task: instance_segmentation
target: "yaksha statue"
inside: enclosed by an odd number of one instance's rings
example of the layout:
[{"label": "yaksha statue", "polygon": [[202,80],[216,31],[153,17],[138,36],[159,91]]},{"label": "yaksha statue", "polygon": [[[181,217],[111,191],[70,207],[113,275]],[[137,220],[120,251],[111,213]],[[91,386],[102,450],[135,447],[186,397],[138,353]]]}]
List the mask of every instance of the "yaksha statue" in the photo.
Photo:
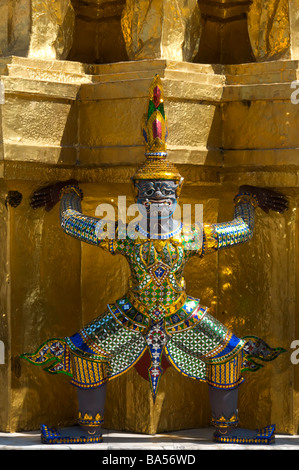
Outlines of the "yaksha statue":
[{"label": "yaksha statue", "polygon": [[145,141],[145,162],[133,178],[133,189],[141,216],[137,224],[124,232],[124,227],[114,226],[105,232],[103,219],[83,215],[81,209],[82,191],[76,181],[59,182],[36,191],[31,198],[32,208],[45,207],[48,211],[60,200],[61,226],[65,233],[81,241],[98,246],[114,254],[122,254],[127,260],[131,270],[131,279],[127,294],[109,306],[105,312],[72,336],[47,340],[35,353],[22,355],[31,363],[44,366],[49,373],[64,373],[70,376],[71,383],[77,388],[78,402],[78,426],[54,429],[42,424],[41,431],[42,442],[50,444],[101,442],[107,382],[127,371],[145,358],[149,361],[148,376],[153,398],[156,397],[165,361],[186,376],[206,382],[209,389],[212,423],[215,427],[214,440],[225,443],[267,444],[274,442],[275,424],[258,430],[244,429],[238,426],[238,387],[243,381],[242,372],[259,370],[259,361],[271,361],[284,351],[280,348],[272,348],[255,336],[240,338],[218,321],[198,299],[187,295],[183,276],[184,268],[189,259],[194,256],[201,257],[249,241],[253,234],[255,210],[258,206],[265,211],[284,212],[287,208],[287,199],[276,191],[243,185],[235,198],[233,220],[227,223],[196,224],[185,227],[173,217],[184,180],[173,164],[167,160],[166,144],[167,136],[167,122],[164,111],[163,92],[160,77],[156,76],[151,84],[148,110],[143,123],[143,133]]}]

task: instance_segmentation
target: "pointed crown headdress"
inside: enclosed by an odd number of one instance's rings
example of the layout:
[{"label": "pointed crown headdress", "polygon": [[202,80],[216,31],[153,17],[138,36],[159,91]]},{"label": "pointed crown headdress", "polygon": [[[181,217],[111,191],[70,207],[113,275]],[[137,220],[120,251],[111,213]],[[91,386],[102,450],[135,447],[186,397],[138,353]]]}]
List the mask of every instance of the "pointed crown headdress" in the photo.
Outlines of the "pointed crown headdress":
[{"label": "pointed crown headdress", "polygon": [[151,84],[149,91],[149,100],[147,113],[144,115],[142,123],[142,131],[144,140],[146,161],[137,171],[133,178],[135,183],[143,179],[161,179],[174,180],[181,183],[182,178],[175,166],[171,162],[167,160],[167,141],[168,133],[167,120],[164,109],[164,94],[160,76],[156,75]]}]

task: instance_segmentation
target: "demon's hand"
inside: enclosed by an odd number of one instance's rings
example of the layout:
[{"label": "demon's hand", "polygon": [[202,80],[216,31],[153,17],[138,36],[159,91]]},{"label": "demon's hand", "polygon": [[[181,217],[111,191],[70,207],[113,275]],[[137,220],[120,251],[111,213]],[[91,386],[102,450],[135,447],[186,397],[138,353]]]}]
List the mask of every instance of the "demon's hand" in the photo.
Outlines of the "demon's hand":
[{"label": "demon's hand", "polygon": [[32,195],[30,199],[30,204],[33,209],[38,209],[36,208],[44,207],[46,211],[50,211],[60,200],[60,192],[65,186],[70,185],[78,185],[77,181],[72,179],[72,180],[57,182],[43,187],[35,191]]}]

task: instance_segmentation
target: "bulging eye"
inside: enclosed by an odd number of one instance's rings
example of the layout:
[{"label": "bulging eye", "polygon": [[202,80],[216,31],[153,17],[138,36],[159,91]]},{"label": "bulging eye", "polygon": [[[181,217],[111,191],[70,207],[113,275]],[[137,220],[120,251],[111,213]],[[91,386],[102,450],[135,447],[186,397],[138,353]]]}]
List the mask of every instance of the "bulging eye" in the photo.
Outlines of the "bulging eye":
[{"label": "bulging eye", "polygon": [[165,189],[163,189],[162,192],[164,195],[168,196],[173,194],[173,190]]},{"label": "bulging eye", "polygon": [[154,195],[155,192],[154,189],[150,189],[144,192],[145,196],[149,196],[149,197],[153,195]]}]

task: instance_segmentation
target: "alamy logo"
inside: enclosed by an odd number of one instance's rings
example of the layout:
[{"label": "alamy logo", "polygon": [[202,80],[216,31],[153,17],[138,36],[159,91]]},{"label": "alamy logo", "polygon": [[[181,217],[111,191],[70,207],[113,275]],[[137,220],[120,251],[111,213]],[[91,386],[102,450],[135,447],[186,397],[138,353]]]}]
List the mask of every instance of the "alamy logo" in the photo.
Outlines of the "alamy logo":
[{"label": "alamy logo", "polygon": [[298,340],[294,340],[291,344],[291,349],[294,349],[293,353],[291,355],[290,359],[292,364],[297,365],[299,362],[299,342]]},{"label": "alamy logo", "polygon": [[296,80],[291,83],[291,88],[294,89],[294,90],[291,95],[291,100],[292,104],[296,104],[295,105],[299,104],[299,80]]},{"label": "alamy logo", "polygon": [[[138,204],[133,204],[127,207],[125,196],[118,196],[117,207],[117,218],[115,208],[112,204],[106,203],[98,205],[95,212],[96,217],[101,217],[95,228],[95,232],[98,239],[121,239],[130,238],[134,240],[151,237],[156,239],[158,227],[162,228],[161,234],[166,233],[173,233],[173,236],[181,231],[189,234],[186,240],[190,249],[199,249],[202,245],[203,209],[203,204],[183,204],[182,206],[176,204],[172,220],[172,209],[167,209],[167,204],[153,204],[147,210]],[[196,230],[193,230],[190,234],[190,226],[196,226]],[[115,229],[117,225],[117,234]]]}]

